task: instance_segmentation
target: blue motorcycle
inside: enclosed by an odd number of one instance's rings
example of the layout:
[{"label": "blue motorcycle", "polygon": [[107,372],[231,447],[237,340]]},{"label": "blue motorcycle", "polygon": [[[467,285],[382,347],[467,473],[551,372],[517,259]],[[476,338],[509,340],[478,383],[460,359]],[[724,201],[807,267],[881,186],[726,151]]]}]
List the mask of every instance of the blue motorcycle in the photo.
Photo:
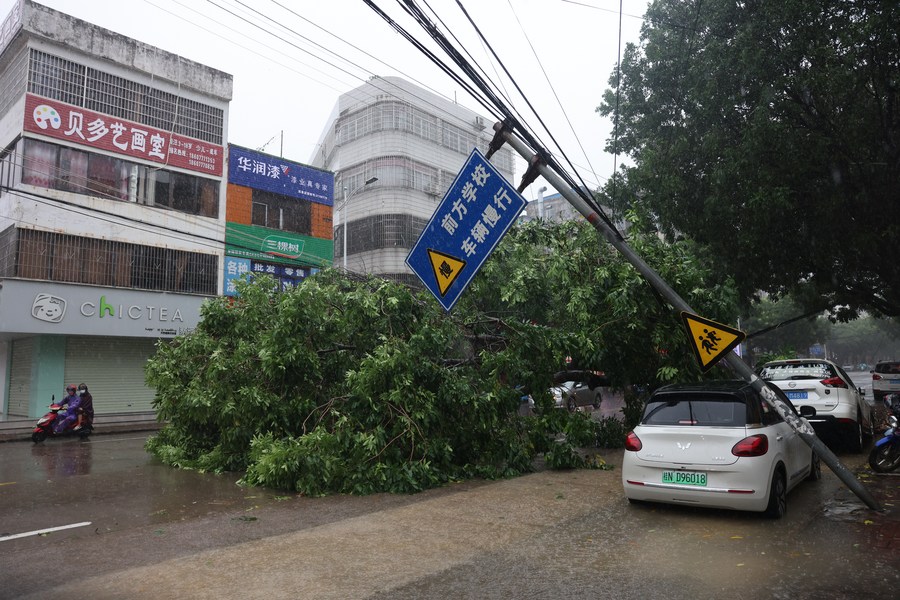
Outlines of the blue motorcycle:
[{"label": "blue motorcycle", "polygon": [[889,428],[884,432],[884,436],[876,442],[869,455],[868,462],[873,471],[880,473],[886,473],[895,470],[900,464],[900,429],[898,429],[898,417],[900,417],[900,394],[889,394],[884,397],[884,401],[888,408],[889,414],[888,420]]}]

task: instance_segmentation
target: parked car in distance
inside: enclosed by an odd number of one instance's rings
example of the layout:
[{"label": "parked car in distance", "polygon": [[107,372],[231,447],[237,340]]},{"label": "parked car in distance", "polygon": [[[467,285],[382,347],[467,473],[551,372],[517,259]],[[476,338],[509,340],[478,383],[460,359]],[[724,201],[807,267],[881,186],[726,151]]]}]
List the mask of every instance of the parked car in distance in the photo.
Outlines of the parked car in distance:
[{"label": "parked car in distance", "polygon": [[847,373],[834,362],[824,359],[807,358],[771,361],[759,368],[756,373],[764,380],[772,383],[783,391],[796,407],[801,408],[805,406],[815,408],[815,415],[807,418],[817,432],[828,431],[836,432],[843,443],[853,452],[862,452],[865,437],[874,437],[874,422],[872,406],[864,399],[862,389],[855,386]]},{"label": "parked car in distance", "polygon": [[550,390],[557,408],[565,408],[571,411],[588,406],[596,410],[600,407],[602,400],[601,387],[608,385],[609,381],[603,371],[567,370],[558,372],[554,376],[554,385]]},{"label": "parked car in distance", "polygon": [[599,387],[591,389],[587,383],[576,381],[567,381],[551,388],[551,393],[557,408],[565,408],[573,412],[579,408],[590,406],[594,409],[599,409],[602,401],[602,395]]},{"label": "parked car in distance", "polygon": [[[781,518],[786,512],[788,492],[804,479],[818,480],[822,475],[819,458],[795,431],[747,382],[740,380],[717,380],[691,384],[670,385],[657,389],[646,402],[640,423],[627,435],[622,470],[624,493],[630,502],[652,502],[762,512],[770,518]],[[792,410],[793,406],[780,390],[770,386]]]},{"label": "parked car in distance", "polygon": [[874,400],[876,404],[880,404],[883,400],[884,396],[889,393],[900,393],[900,361],[878,361],[871,372],[872,376],[872,385]]}]

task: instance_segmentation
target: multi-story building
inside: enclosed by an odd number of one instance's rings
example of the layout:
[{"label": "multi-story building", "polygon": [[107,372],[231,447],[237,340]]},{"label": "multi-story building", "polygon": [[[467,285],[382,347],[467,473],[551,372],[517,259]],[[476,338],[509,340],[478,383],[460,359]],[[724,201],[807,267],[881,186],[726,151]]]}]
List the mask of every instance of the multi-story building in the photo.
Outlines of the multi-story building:
[{"label": "multi-story building", "polygon": [[229,154],[224,295],[236,295],[234,281],[248,273],[263,273],[275,277],[284,289],[295,286],[307,276],[332,263],[332,216],[334,177],[332,173],[235,145],[229,145]]},{"label": "multi-story building", "polygon": [[150,411],[155,392],[145,384],[144,367],[157,343],[197,326],[201,301],[222,291],[225,232],[225,141],[232,76],[26,0],[19,0],[0,31],[0,416],[32,417],[43,412],[52,394],[59,397],[66,383],[88,383],[97,413]]},{"label": "multi-story building", "polygon": [[[353,271],[377,274],[403,282],[417,283],[418,279],[405,264],[406,257],[474,147],[485,153],[493,135],[492,122],[455,103],[397,77],[374,77],[365,84],[340,96],[332,116],[322,135],[311,164],[335,172],[335,217],[334,244],[335,264]],[[513,177],[512,151],[504,146],[490,160],[510,182]]]}]

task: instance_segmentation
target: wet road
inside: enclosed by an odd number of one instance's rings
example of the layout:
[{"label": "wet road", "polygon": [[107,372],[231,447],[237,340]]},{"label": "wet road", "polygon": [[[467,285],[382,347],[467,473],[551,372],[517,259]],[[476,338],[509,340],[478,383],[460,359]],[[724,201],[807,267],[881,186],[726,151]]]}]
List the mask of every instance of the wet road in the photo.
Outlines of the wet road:
[{"label": "wet road", "polygon": [[[540,472],[508,481],[458,484],[416,495],[313,498],[235,486],[235,475],[218,476],[165,468],[143,453],[144,435],[106,435],[87,440],[56,440],[36,446],[25,442],[0,444],[0,537],[90,521],[85,526],[0,541],[0,598],[445,598],[854,598],[891,597],[900,584],[900,544],[894,494],[900,485],[900,477],[878,479],[873,491],[889,510],[883,515],[869,512],[829,471],[819,483],[804,483],[790,495],[788,517],[775,523],[751,514],[674,507],[630,506],[622,495],[620,478],[621,450],[603,452],[613,471]],[[864,455],[840,454],[841,460],[853,469],[863,466]],[[48,571],[52,581],[69,584],[38,583]]]}]

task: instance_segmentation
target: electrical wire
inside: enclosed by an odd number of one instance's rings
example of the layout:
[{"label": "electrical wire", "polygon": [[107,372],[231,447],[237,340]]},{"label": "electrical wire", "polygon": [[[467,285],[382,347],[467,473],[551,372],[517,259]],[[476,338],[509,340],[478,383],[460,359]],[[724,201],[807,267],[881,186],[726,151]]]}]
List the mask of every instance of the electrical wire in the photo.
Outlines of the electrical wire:
[{"label": "electrical wire", "polygon": [[[607,224],[613,231],[618,232],[609,219],[586,190],[582,180],[582,186],[578,186],[572,178],[544,148],[537,138],[515,114],[491,88],[491,87],[453,45],[417,4],[414,0],[396,0],[403,10],[413,18],[451,59],[472,83],[467,89],[474,87],[481,91],[483,98],[487,98],[490,104],[484,105],[486,109],[500,113],[517,134],[543,159],[547,166],[559,175]],[[423,44],[391,18],[372,0],[364,0],[367,5],[417,48],[422,48]],[[499,58],[461,3],[456,1],[478,34],[488,46],[498,62],[510,78],[533,112],[537,113]],[[425,53],[434,63],[447,73],[459,78],[440,58],[431,53]],[[477,95],[472,96],[479,99]]]}]

